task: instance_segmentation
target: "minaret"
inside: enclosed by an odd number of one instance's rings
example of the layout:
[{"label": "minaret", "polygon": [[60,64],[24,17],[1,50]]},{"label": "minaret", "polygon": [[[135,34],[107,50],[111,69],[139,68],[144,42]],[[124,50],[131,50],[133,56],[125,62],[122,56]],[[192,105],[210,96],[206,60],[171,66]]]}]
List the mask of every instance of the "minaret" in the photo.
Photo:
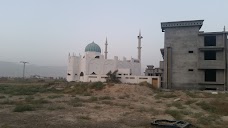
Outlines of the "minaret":
[{"label": "minaret", "polygon": [[141,31],[139,31],[138,42],[138,48],[137,46],[138,50],[138,59],[140,62],[141,64],[141,47],[142,49],[141,44],[141,40],[143,37],[141,35]]},{"label": "minaret", "polygon": [[108,53],[107,49],[108,41],[107,43],[107,38],[106,36],[105,48],[105,53],[104,51],[105,55],[105,59],[107,59],[107,53]]}]

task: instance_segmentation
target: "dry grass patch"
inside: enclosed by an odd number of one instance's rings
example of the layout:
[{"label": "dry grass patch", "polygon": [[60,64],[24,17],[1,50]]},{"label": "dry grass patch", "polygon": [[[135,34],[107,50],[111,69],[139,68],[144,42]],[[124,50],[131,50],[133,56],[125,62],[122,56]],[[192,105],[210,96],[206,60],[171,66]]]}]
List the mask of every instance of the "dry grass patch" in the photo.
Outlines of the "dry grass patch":
[{"label": "dry grass patch", "polygon": [[194,103],[198,101],[196,100],[194,100],[190,99],[186,101],[185,104],[185,105],[189,105]]},{"label": "dry grass patch", "polygon": [[227,107],[228,105],[228,101],[223,101],[223,99],[220,100],[216,99],[218,100],[213,100],[208,102],[202,101],[198,103],[195,104],[199,106],[202,108],[202,109],[211,113],[217,114],[219,115],[228,116],[228,111]]},{"label": "dry grass patch", "polygon": [[174,102],[170,104],[167,104],[168,108],[169,107],[173,106],[179,109],[185,109],[185,107],[179,102]]},{"label": "dry grass patch", "polygon": [[46,108],[51,111],[58,110],[65,109],[65,107],[56,105],[53,105]]},{"label": "dry grass patch", "polygon": [[169,109],[165,111],[165,113],[171,115],[173,117],[178,120],[183,120],[185,117],[193,114],[194,113],[189,110],[179,110],[173,109]]},{"label": "dry grass patch", "polygon": [[92,119],[87,115],[82,115],[77,117],[79,118],[77,119],[90,120]]},{"label": "dry grass patch", "polygon": [[106,96],[102,96],[98,98],[100,99],[98,100],[111,100],[116,99],[114,97]]},{"label": "dry grass patch", "polygon": [[171,92],[158,92],[155,96],[156,99],[165,98],[174,98],[179,97],[177,95]]},{"label": "dry grass patch", "polygon": [[63,95],[57,94],[59,95],[51,95],[47,97],[50,99],[54,99],[64,97],[64,95]]}]

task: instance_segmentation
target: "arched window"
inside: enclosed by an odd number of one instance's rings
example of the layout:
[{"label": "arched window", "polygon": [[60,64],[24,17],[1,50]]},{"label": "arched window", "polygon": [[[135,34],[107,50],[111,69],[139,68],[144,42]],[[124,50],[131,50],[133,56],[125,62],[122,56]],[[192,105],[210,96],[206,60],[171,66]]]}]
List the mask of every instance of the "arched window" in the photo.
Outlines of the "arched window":
[{"label": "arched window", "polygon": [[97,58],[99,59],[99,56],[94,57]]},{"label": "arched window", "polygon": [[82,72],[81,71],[80,76],[84,76],[84,73]]},{"label": "arched window", "polygon": [[69,72],[67,75],[71,75]]}]

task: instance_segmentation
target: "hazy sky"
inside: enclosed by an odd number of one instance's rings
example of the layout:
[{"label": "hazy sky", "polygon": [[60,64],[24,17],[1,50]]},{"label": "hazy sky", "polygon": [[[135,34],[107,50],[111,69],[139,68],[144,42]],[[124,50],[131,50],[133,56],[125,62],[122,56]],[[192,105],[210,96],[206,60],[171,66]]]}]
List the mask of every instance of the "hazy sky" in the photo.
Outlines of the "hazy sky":
[{"label": "hazy sky", "polygon": [[137,58],[137,37],[140,28],[144,38],[142,40],[142,66],[151,64],[158,66],[159,62],[162,58],[159,50],[164,46],[164,36],[161,30],[160,22],[187,20],[192,20],[205,19],[204,24],[201,31],[222,31],[224,25],[228,26],[228,0],[222,0],[149,0],[0,0],[0,61],[18,62],[22,60],[38,65],[63,66],[67,64],[67,57],[69,52],[79,53],[84,54],[84,50],[85,46],[93,41],[99,45],[103,51],[106,35],[108,39],[108,58],[112,58],[117,55],[121,60],[125,55],[128,59],[132,57]]}]

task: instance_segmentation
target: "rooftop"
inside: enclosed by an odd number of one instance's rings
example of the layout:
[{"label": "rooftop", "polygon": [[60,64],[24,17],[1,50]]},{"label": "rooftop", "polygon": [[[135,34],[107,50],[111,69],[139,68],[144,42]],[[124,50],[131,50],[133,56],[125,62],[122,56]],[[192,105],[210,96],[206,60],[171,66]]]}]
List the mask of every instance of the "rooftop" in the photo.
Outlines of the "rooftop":
[{"label": "rooftop", "polygon": [[164,32],[166,28],[182,27],[183,27],[198,26],[200,30],[201,26],[202,28],[203,22],[205,20],[189,20],[187,21],[179,21],[165,22],[161,22],[161,26],[162,32]]}]

